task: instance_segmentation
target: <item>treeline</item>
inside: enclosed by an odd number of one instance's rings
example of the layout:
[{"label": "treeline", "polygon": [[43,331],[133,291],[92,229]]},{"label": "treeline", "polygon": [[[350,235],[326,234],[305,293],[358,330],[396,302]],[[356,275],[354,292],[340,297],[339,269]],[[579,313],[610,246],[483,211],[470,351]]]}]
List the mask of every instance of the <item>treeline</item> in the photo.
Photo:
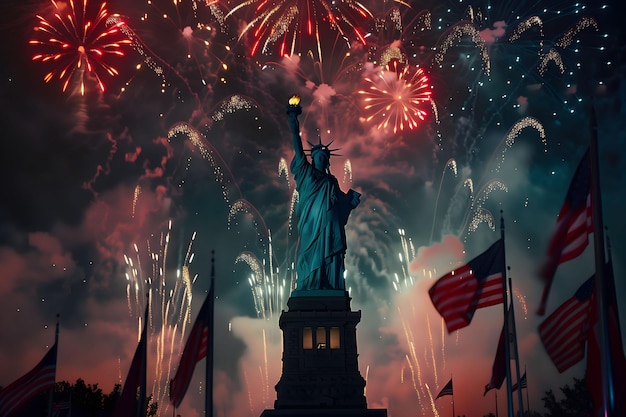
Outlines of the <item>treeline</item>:
[{"label": "treeline", "polygon": [[[573,377],[573,385],[567,384],[559,388],[562,398],[558,399],[552,389],[545,392],[545,396],[541,398],[544,408],[548,411],[543,414],[536,411],[529,410],[525,410],[524,417],[588,417],[593,415],[593,404],[591,395],[587,387],[585,379],[580,379]],[[482,417],[496,417],[495,413],[490,413]]]},{"label": "treeline", "polygon": [[[116,384],[111,392],[107,394],[96,384],[86,384],[84,380],[78,379],[74,384],[64,381],[56,382],[51,405],[50,401],[50,392],[45,392],[37,395],[10,417],[25,417],[48,416],[48,410],[52,407],[52,416],[62,417],[66,416],[77,417],[112,417],[116,403],[121,394],[121,384]],[[149,397],[146,404],[148,417],[156,417],[158,410],[158,404]]]},{"label": "treeline", "polygon": [[[52,401],[53,416],[90,417],[112,417],[115,405],[121,393],[121,384],[116,384],[111,392],[107,394],[96,384],[86,384],[84,380],[78,379],[74,384],[64,381],[56,383]],[[526,410],[523,417],[587,417],[592,414],[593,406],[591,396],[587,388],[585,380],[573,377],[573,385],[567,384],[559,388],[562,398],[558,399],[552,390],[546,391],[542,401],[546,412],[542,414],[535,411]],[[50,398],[48,393],[43,393],[36,396],[11,417],[26,417],[47,416]],[[147,417],[156,417],[158,410],[158,403],[152,401],[152,397],[147,397]],[[492,412],[483,417],[496,417]]]}]

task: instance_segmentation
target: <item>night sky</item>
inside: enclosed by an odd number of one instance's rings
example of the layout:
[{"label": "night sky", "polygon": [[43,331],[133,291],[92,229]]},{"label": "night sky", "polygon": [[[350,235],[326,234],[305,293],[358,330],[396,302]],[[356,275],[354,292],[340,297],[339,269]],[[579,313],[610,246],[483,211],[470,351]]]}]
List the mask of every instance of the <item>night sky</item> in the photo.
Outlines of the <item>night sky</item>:
[{"label": "night sky", "polygon": [[[543,318],[535,314],[543,287],[537,276],[569,182],[589,142],[591,108],[597,112],[600,172],[604,221],[613,253],[618,301],[626,302],[625,257],[626,85],[620,2],[516,1],[394,1],[390,0],[338,1],[332,8],[337,24],[330,27],[323,0],[276,0],[280,11],[255,22],[253,14],[269,11],[260,1],[140,1],[107,2],[104,18],[89,29],[102,34],[116,25],[119,32],[79,42],[61,30],[72,13],[71,3],[9,0],[0,5],[1,50],[2,200],[0,207],[0,385],[5,386],[32,368],[53,343],[56,314],[60,315],[57,380],[96,382],[107,393],[126,376],[138,339],[147,293],[151,301],[148,389],[160,403],[161,415],[171,415],[165,386],[175,370],[187,334],[210,286],[211,252],[215,251],[215,407],[217,416],[257,416],[272,405],[281,368],[282,341],[277,319],[288,298],[297,241],[293,211],[295,183],[287,168],[293,154],[285,107],[292,93],[302,96],[301,135],[311,143],[334,141],[331,168],[344,191],[351,187],[362,194],[361,203],[349,219],[346,287],[363,318],[357,329],[360,373],[366,378],[368,407],[388,407],[390,417],[450,415],[451,397],[433,399],[452,376],[455,413],[469,417],[495,412],[493,391],[483,398],[504,317],[501,305],[477,311],[471,325],[449,335],[426,293],[436,278],[481,253],[500,236],[500,218],[505,219],[506,259],[512,279],[521,368],[527,371],[530,408],[543,413],[542,395],[584,376],[584,360],[561,375],[550,361],[536,333]],[[548,314],[569,297],[594,271],[592,243],[582,256],[559,266],[547,307]],[[203,415],[203,360],[179,412],[186,417]],[[414,107],[401,124],[394,111],[396,102],[382,90],[396,88],[404,103]],[[81,57],[82,43],[96,76],[71,61]],[[35,27],[49,27],[70,47],[64,49]],[[101,3],[89,0],[84,16],[95,23]],[[78,34],[82,31],[83,5],[74,4]],[[43,62],[34,55],[62,52],[64,57]],[[311,5],[312,36],[307,33],[306,3]],[[379,99],[384,105],[368,109],[367,96]],[[289,5],[300,5],[300,14],[289,20]],[[106,52],[102,57],[88,47],[91,43]],[[505,391],[501,389],[499,407],[504,412]]]}]

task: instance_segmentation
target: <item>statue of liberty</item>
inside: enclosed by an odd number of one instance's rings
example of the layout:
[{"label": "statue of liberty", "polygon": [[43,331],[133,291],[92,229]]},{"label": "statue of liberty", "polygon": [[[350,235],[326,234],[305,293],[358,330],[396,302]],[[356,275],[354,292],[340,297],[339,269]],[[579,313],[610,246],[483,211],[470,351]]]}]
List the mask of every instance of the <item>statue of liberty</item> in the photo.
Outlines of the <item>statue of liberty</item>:
[{"label": "statue of liberty", "polygon": [[296,268],[297,276],[296,290],[345,290],[344,271],[344,260],[347,247],[346,242],[345,228],[350,212],[360,203],[360,194],[352,189],[345,193],[340,189],[337,179],[330,172],[330,157],[334,150],[321,143],[314,145],[309,142],[311,162],[308,160],[302,142],[298,117],[301,112],[299,97],[293,96],[287,109],[295,153],[290,168],[294,176],[299,197],[295,213],[298,218],[299,246]]}]

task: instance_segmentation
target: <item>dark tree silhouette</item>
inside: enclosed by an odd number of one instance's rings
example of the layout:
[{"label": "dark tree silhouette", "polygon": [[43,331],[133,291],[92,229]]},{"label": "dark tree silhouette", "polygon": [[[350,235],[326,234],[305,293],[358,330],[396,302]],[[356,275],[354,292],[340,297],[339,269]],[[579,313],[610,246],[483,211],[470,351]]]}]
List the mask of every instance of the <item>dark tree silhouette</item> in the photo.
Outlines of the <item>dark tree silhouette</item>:
[{"label": "dark tree silhouette", "polygon": [[567,384],[559,389],[565,397],[561,400],[557,400],[552,390],[546,391],[546,396],[541,399],[544,401],[544,407],[549,411],[544,415],[547,417],[586,417],[592,414],[593,407],[592,400],[584,379],[579,379],[574,377],[573,387]]},{"label": "dark tree silhouette", "polygon": [[[53,398],[53,404],[66,403],[69,408],[71,403],[71,417],[112,417],[116,403],[120,396],[121,392],[121,385],[117,383],[109,394],[104,394],[101,388],[96,384],[86,384],[84,380],[78,379],[73,385],[66,381],[56,382]],[[11,417],[23,417],[46,416],[49,402],[49,392],[45,392],[36,396],[13,415]],[[158,409],[158,403],[152,401],[152,396],[148,396],[146,405],[148,417],[153,417],[157,415]],[[66,412],[65,414],[61,413],[61,415],[66,415],[70,413]]]}]

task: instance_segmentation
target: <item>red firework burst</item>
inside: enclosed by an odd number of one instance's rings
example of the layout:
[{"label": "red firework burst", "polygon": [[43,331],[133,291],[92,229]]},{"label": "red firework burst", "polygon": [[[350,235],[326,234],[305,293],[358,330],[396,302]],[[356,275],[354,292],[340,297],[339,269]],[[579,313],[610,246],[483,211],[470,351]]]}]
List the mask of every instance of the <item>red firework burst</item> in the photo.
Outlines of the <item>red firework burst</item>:
[{"label": "red firework burst", "polygon": [[[118,70],[108,61],[110,57],[124,57],[123,46],[131,43],[118,28],[123,22],[108,24],[109,15],[104,2],[97,7],[91,7],[86,0],[76,8],[73,0],[67,3],[51,0],[53,8],[53,18],[49,20],[39,15],[35,15],[39,22],[35,29],[35,38],[28,43],[36,46],[41,51],[33,56],[31,60],[54,64],[53,69],[44,76],[44,80],[48,82],[57,76],[63,83],[63,92],[67,90],[69,84],[74,80],[79,83],[81,95],[85,93],[85,79],[89,75],[94,77],[100,90],[104,92],[105,86],[101,77],[102,72],[112,76],[118,75]],[[97,14],[89,14],[97,9]]]},{"label": "red firework burst", "polygon": [[358,92],[362,96],[367,123],[375,119],[378,129],[386,129],[391,125],[394,133],[406,129],[411,130],[417,128],[421,122],[426,119],[427,112],[424,108],[430,104],[432,92],[427,77],[422,68],[401,64],[396,60],[392,60],[385,69],[380,69],[375,76],[365,78],[368,87]]},{"label": "red firework burst", "polygon": [[279,55],[293,54],[300,35],[304,35],[314,39],[321,57],[320,28],[321,21],[347,40],[353,38],[365,44],[365,38],[358,24],[373,17],[372,13],[357,0],[280,0],[276,1],[260,0],[243,0],[229,12],[227,17],[244,8],[254,7],[254,17],[242,31],[240,37],[249,32],[253,32],[253,44],[250,55],[255,55],[259,50],[263,53],[268,52],[269,46],[279,43]]}]

